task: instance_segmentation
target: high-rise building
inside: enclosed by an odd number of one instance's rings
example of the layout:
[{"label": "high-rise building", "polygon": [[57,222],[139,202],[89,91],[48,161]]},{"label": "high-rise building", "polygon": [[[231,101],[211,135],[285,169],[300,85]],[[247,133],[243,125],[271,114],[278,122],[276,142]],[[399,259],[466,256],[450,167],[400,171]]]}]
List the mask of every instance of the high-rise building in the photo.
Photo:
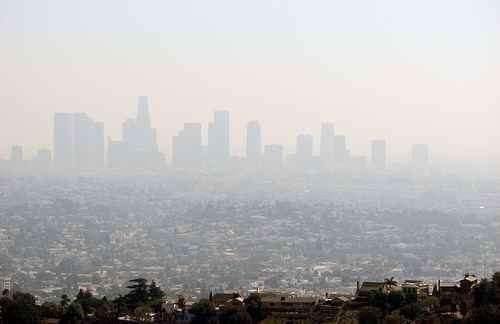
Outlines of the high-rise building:
[{"label": "high-rise building", "polygon": [[173,157],[172,161],[175,166],[182,167],[195,167],[200,166],[201,162],[202,146],[202,126],[198,123],[186,123],[183,130],[180,131],[177,136],[174,136],[173,141]]},{"label": "high-rise building", "polygon": [[247,124],[246,150],[246,155],[247,159],[251,160],[255,160],[259,159],[262,153],[262,142],[261,129],[260,125],[258,121],[252,121]]},{"label": "high-rise building", "polygon": [[80,171],[94,171],[104,168],[104,127],[103,123],[93,121],[86,113],[56,113],[54,117],[54,163],[56,170],[66,172],[71,170]]},{"label": "high-rise building", "polygon": [[10,158],[11,162],[16,163],[21,163],[23,160],[23,147],[17,145],[12,147],[11,152]]},{"label": "high-rise building", "polygon": [[328,165],[333,162],[334,158],[334,145],[335,129],[333,123],[323,123],[321,128],[320,151],[320,156],[321,160],[324,165]]},{"label": "high-rise building", "polygon": [[147,96],[140,96],[138,100],[138,108],[136,118],[130,118],[123,123],[122,130],[122,141],[115,141],[109,140],[108,149],[108,163],[111,168],[128,169],[145,169],[158,168],[163,165],[164,159],[158,149],[156,129],[151,127],[151,119],[149,109],[149,101]]},{"label": "high-rise building", "polygon": [[273,170],[282,168],[284,155],[284,150],[282,145],[272,144],[274,145],[267,145],[264,147],[263,160],[265,168],[268,169]]},{"label": "high-rise building", "polygon": [[146,96],[139,96],[138,99],[138,107],[137,122],[137,126],[142,128],[145,129],[151,128],[151,121],[149,109],[149,98]]},{"label": "high-rise building", "polygon": [[296,147],[296,160],[299,165],[303,167],[308,166],[311,164],[313,157],[313,136],[306,134],[301,134],[297,136]]},{"label": "high-rise building", "polygon": [[335,135],[334,138],[334,161],[337,163],[344,163],[348,162],[349,157],[349,153],[347,149],[346,138],[344,135]]},{"label": "high-rise building", "polygon": [[371,148],[372,154],[372,164],[375,169],[379,170],[383,170],[386,168],[387,158],[386,145],[386,141],[384,140],[375,140],[373,141],[372,142]]},{"label": "high-rise building", "polygon": [[427,144],[414,144],[412,147],[412,161],[415,167],[424,167],[428,165],[429,161],[429,148]]},{"label": "high-rise building", "polygon": [[208,151],[210,160],[217,162],[223,162],[228,160],[230,156],[230,115],[228,111],[215,111],[214,116],[214,122],[209,124],[208,135]]},{"label": "high-rise building", "polygon": [[102,169],[104,166],[104,124],[93,121],[87,114],[81,113],[77,113],[73,115],[74,121],[74,160],[76,169],[80,171],[90,171]]},{"label": "high-rise building", "polygon": [[54,129],[53,138],[54,164],[55,168],[60,171],[65,171],[72,170],[75,166],[74,127],[74,118],[73,114],[67,113],[56,113],[54,116]]}]

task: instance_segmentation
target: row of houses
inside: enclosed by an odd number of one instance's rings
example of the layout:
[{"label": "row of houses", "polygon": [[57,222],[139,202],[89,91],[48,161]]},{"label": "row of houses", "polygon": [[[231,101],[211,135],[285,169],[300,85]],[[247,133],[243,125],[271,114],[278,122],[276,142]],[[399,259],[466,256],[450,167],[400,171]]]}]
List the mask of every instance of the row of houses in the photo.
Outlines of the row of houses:
[{"label": "row of houses", "polygon": [[[263,313],[271,317],[283,320],[290,323],[300,323],[310,321],[317,323],[327,322],[336,320],[340,314],[346,311],[355,311],[370,304],[370,297],[375,291],[387,294],[394,291],[399,291],[416,302],[421,301],[428,297],[433,296],[438,299],[441,312],[459,313],[471,308],[473,301],[473,289],[479,282],[478,278],[467,273],[462,280],[454,282],[440,282],[430,283],[418,280],[407,280],[401,283],[396,282],[393,278],[378,282],[367,282],[357,283],[357,288],[355,294],[326,294],[322,297],[300,296],[293,294],[286,294],[263,292],[258,293]],[[245,310],[245,299],[238,293],[218,293],[209,295],[209,301],[217,313],[221,312],[228,308]],[[182,314],[181,318],[188,322],[191,318],[189,312],[192,303],[186,302],[182,306],[175,302],[166,301],[162,307],[167,317]]]}]

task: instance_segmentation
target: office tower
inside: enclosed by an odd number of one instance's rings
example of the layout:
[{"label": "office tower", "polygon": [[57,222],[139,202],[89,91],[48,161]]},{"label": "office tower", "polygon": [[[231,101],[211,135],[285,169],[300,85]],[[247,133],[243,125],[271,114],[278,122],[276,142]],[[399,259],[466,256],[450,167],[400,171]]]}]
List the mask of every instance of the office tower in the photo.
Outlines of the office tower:
[{"label": "office tower", "polygon": [[86,113],[56,113],[54,117],[54,165],[57,171],[68,171],[72,170],[79,171],[93,171],[98,170],[104,167],[104,124],[93,121]]},{"label": "office tower", "polygon": [[327,165],[333,162],[334,156],[334,145],[335,129],[333,123],[323,123],[321,128],[320,151],[320,157],[323,165]]},{"label": "office tower", "polygon": [[11,162],[17,163],[21,163],[23,160],[23,147],[21,146],[13,146],[11,149],[11,153],[10,158]]},{"label": "office tower", "polygon": [[386,167],[387,160],[386,145],[386,141],[384,140],[373,140],[371,146],[372,150],[372,164],[375,169],[380,170],[384,170]]},{"label": "office tower", "polygon": [[151,128],[151,124],[149,110],[148,97],[140,96],[138,102],[138,110],[136,118],[130,118],[124,122],[122,129],[123,136],[123,140],[130,149],[138,153],[142,152],[144,153],[157,152],[158,150],[156,134],[156,129]]},{"label": "office tower", "polygon": [[312,160],[313,156],[313,135],[301,134],[297,136],[296,147],[296,160],[299,166],[303,167],[307,167],[311,165]]},{"label": "office tower", "polygon": [[138,99],[137,118],[130,118],[125,121],[122,126],[122,141],[114,141],[109,138],[108,147],[108,163],[111,168],[126,169],[139,169],[139,170],[160,168],[164,164],[164,160],[163,156],[158,149],[156,129],[151,127],[151,120],[149,108],[149,98],[141,95]]},{"label": "office tower", "polygon": [[415,167],[424,167],[428,165],[429,159],[429,148],[427,144],[414,144],[412,147],[412,161]]},{"label": "office tower", "polygon": [[200,166],[201,162],[202,146],[202,126],[198,123],[186,123],[183,130],[180,131],[177,136],[174,136],[173,141],[173,157],[172,161],[175,166],[186,168]]},{"label": "office tower", "polygon": [[74,144],[74,121],[73,114],[67,113],[56,113],[54,117],[53,148],[54,152],[54,165],[57,170],[64,171],[70,170],[74,168],[75,159]]},{"label": "office tower", "polygon": [[255,160],[259,159],[262,153],[262,144],[261,129],[260,125],[258,121],[252,121],[247,124],[246,150],[246,155],[247,159],[251,160]]},{"label": "office tower", "polygon": [[146,96],[139,96],[138,99],[138,107],[137,122],[137,126],[142,128],[145,129],[151,128],[151,122],[149,110],[149,98]]},{"label": "office tower", "polygon": [[273,145],[266,145],[264,148],[263,158],[264,166],[267,169],[278,169],[282,167],[283,161],[283,156],[284,152],[283,147],[284,146],[275,144]]},{"label": "office tower", "polygon": [[344,163],[348,162],[349,154],[346,143],[346,137],[342,135],[335,135],[334,138],[334,161],[337,163]]},{"label": "office tower", "polygon": [[77,113],[73,115],[74,121],[74,152],[75,168],[80,171],[92,171],[102,169],[104,166],[104,128],[102,123],[94,122],[86,113]]},{"label": "office tower", "polygon": [[228,160],[230,156],[230,115],[228,111],[215,111],[214,116],[214,122],[209,124],[208,135],[208,150],[210,160],[217,162],[223,162]]}]

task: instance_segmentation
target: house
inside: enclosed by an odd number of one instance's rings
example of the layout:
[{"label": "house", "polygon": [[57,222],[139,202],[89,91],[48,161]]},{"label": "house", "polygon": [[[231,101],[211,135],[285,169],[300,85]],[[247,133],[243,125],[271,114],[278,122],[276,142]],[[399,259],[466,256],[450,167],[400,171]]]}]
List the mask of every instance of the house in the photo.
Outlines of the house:
[{"label": "house", "polygon": [[380,292],[387,293],[389,292],[389,288],[388,288],[386,283],[384,282],[363,282],[360,287],[360,285],[358,281],[357,284],[357,288],[356,292],[355,299],[358,302],[367,302],[369,297],[372,292]]},{"label": "house", "polygon": [[314,297],[298,297],[294,295],[271,295],[261,297],[262,307],[265,313],[273,317],[293,322],[299,323],[304,320],[310,319],[318,303],[318,298]]},{"label": "house", "polygon": [[[234,292],[232,293],[218,293],[214,294],[210,293],[209,300],[215,308],[227,306],[231,304],[236,303],[236,304],[240,302],[241,295],[238,293]],[[243,301],[241,298],[241,305]]]},{"label": "house", "polygon": [[430,292],[430,285],[420,280],[407,280],[401,284],[401,288],[403,292],[406,296],[411,296],[415,301],[424,299],[424,298],[429,296]]}]

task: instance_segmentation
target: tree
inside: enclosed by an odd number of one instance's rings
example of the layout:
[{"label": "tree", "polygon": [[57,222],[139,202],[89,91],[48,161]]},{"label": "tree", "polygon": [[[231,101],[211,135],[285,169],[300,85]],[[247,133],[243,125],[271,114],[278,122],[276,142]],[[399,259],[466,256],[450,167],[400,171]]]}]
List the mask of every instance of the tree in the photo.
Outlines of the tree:
[{"label": "tree", "polygon": [[392,288],[397,286],[398,284],[398,282],[394,280],[394,277],[390,277],[392,278],[385,278],[384,281],[385,284],[389,289],[393,289]]},{"label": "tree", "polygon": [[160,287],[157,286],[155,281],[152,281],[150,286],[149,287],[149,297],[153,300],[159,300],[163,298],[165,294],[164,293],[160,288]]},{"label": "tree", "polygon": [[368,299],[369,305],[375,307],[385,310],[387,306],[387,293],[386,295],[383,291],[377,290],[373,290],[375,291],[370,291]]},{"label": "tree", "polygon": [[149,297],[149,291],[146,279],[141,278],[137,278],[129,281],[130,285],[126,287],[131,291],[125,296],[127,303],[127,305],[130,310],[134,310],[138,307],[144,304],[148,301]]},{"label": "tree", "polygon": [[80,290],[77,296],[75,301],[79,303],[82,307],[84,315],[86,318],[89,314],[93,314],[98,307],[102,306],[103,302],[103,301],[99,299],[94,297],[91,292],[87,291]]},{"label": "tree", "polygon": [[382,318],[382,312],[378,308],[368,306],[370,307],[364,307],[359,311],[358,318],[360,324],[379,324]]},{"label": "tree", "polygon": [[2,316],[4,323],[9,324],[30,324],[39,322],[40,316],[40,310],[38,306],[36,306],[35,297],[30,294],[18,292],[16,292],[11,299],[4,297],[0,300],[0,305],[2,309]]},{"label": "tree", "polygon": [[40,314],[42,318],[56,318],[58,319],[62,317],[63,311],[61,306],[55,303],[47,302],[46,302],[41,305],[40,310]]},{"label": "tree", "polygon": [[387,296],[386,301],[387,299],[387,305],[388,303],[390,309],[396,309],[400,307],[404,303],[405,299],[405,295],[400,291],[391,291]]},{"label": "tree", "polygon": [[400,310],[400,314],[406,318],[413,321],[415,320],[421,315],[422,311],[421,306],[417,304],[410,304],[403,306]]},{"label": "tree", "polygon": [[404,322],[400,315],[396,314],[390,314],[386,316],[384,320],[384,323],[389,324],[400,324]]},{"label": "tree", "polygon": [[60,305],[61,305],[63,311],[67,311],[66,310],[69,305],[71,301],[67,295],[65,294],[64,293],[61,297]]},{"label": "tree", "polygon": [[484,279],[473,289],[474,304],[477,308],[485,305],[496,304],[496,297],[495,288],[493,282],[486,279]]},{"label": "tree", "polygon": [[222,310],[221,315],[220,313],[219,320],[220,324],[252,324],[252,319],[249,314],[244,311],[241,307],[231,306],[233,307],[228,307]]},{"label": "tree", "polygon": [[134,318],[139,321],[145,322],[147,321],[151,321],[152,319],[150,315],[152,313],[152,309],[148,306],[146,305],[145,305],[137,307],[134,311]]},{"label": "tree", "polygon": [[438,308],[439,306],[439,300],[437,297],[431,296],[427,296],[420,302],[421,306],[425,308],[429,311],[432,311]]},{"label": "tree", "polygon": [[186,304],[185,297],[183,295],[179,295],[178,298],[177,302],[177,306],[184,311]]},{"label": "tree", "polygon": [[76,323],[84,318],[84,312],[82,307],[79,303],[75,301],[68,306],[65,313],[64,314],[61,321],[62,324],[76,324]]},{"label": "tree", "polygon": [[246,309],[247,312],[250,316],[253,322],[254,323],[258,323],[265,319],[267,317],[266,316],[263,309],[260,295],[256,294],[252,294],[246,298],[244,302]]},{"label": "tree", "polygon": [[209,323],[209,321],[216,313],[215,314],[215,309],[210,302],[207,299],[203,299],[198,302],[194,304],[193,305],[191,309],[191,313],[195,315],[195,317],[193,321],[193,324],[204,324]]},{"label": "tree", "polygon": [[492,305],[484,305],[476,308],[470,312],[467,316],[464,321],[465,324],[473,324],[477,323],[486,324],[493,324],[500,323],[500,310],[496,307]]}]

